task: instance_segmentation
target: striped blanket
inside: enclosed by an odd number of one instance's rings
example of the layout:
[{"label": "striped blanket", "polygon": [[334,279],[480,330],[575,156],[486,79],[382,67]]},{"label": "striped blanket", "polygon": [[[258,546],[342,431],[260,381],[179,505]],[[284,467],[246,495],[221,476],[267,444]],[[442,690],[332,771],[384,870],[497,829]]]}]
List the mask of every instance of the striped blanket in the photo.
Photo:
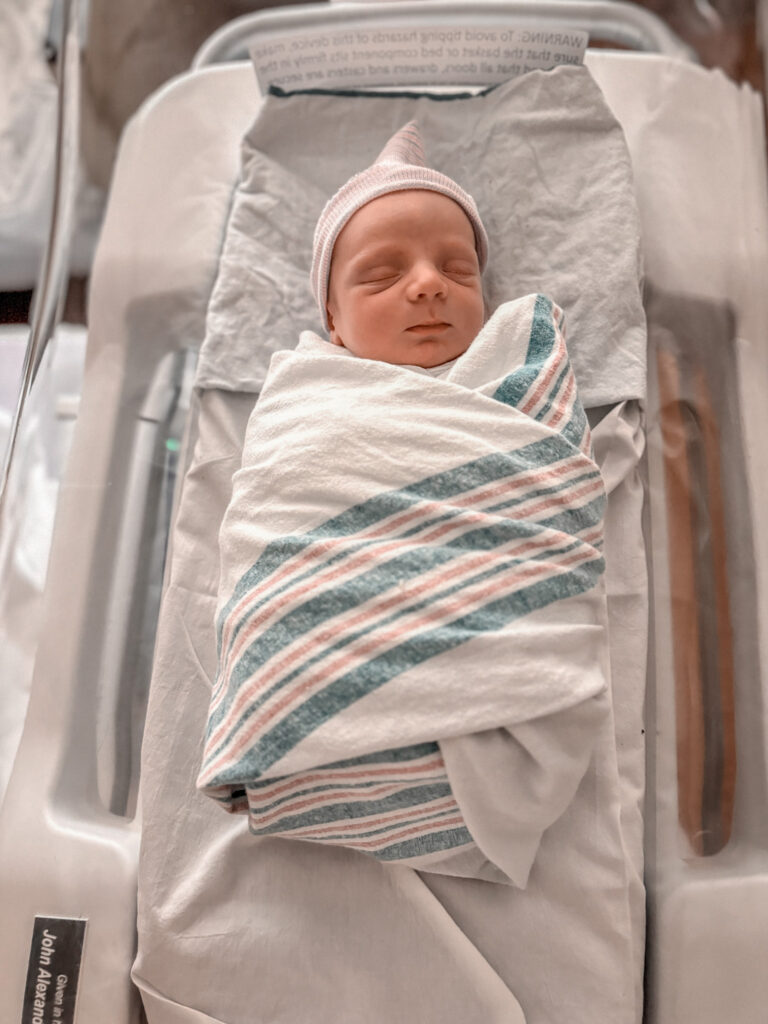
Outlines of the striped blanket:
[{"label": "striped blanket", "polygon": [[[484,805],[521,818],[518,831],[539,835],[563,810],[590,761],[596,721],[582,710],[605,694],[602,529],[604,490],[566,351],[561,311],[545,296],[531,295],[498,308],[468,350],[444,375],[356,358],[307,331],[295,351],[277,354],[249,423],[242,461],[220,537],[222,567],[218,624],[218,671],[213,686],[198,786],[229,811],[248,813],[252,833],[349,847],[387,861],[448,873],[523,882],[530,864],[518,872],[490,853],[500,822],[483,822]],[[500,729],[508,742],[501,762],[486,757]],[[478,757],[447,754],[467,738],[477,742]]]}]

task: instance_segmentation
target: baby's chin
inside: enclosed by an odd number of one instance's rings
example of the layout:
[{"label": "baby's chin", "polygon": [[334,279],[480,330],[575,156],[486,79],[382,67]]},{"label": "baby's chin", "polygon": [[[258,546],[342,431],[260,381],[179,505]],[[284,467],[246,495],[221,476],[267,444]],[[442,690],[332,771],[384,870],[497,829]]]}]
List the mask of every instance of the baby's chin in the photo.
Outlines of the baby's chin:
[{"label": "baby's chin", "polygon": [[468,350],[474,338],[466,340],[435,338],[423,338],[414,343],[409,340],[404,343],[402,339],[393,339],[389,342],[380,339],[377,344],[348,344],[340,340],[331,339],[333,343],[345,348],[358,357],[395,365],[416,366],[425,369],[433,369],[454,361]]},{"label": "baby's chin", "polygon": [[387,360],[402,365],[411,365],[426,369],[432,369],[454,361],[466,352],[471,344],[471,340],[460,344],[455,343],[448,345],[440,340],[430,341],[425,340],[408,351],[400,357]]}]

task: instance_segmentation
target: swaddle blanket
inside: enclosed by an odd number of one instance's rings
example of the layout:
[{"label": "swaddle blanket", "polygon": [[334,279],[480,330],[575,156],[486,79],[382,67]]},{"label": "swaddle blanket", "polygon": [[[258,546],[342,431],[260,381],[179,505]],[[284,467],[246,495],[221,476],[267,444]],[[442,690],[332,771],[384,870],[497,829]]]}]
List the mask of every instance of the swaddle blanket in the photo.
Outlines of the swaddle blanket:
[{"label": "swaddle blanket", "polygon": [[[605,489],[591,454],[589,432],[565,348],[561,311],[545,296],[532,295],[501,306],[444,378],[413,368],[359,359],[306,331],[297,350],[276,354],[246,433],[243,460],[220,536],[222,570],[218,627],[219,663],[211,700],[199,786],[229,811],[248,812],[253,833],[348,846],[391,862],[524,885],[541,833],[567,807],[591,759],[605,687],[601,536]],[[477,737],[477,761],[462,747],[451,768],[451,742],[470,735]],[[488,758],[499,729],[515,751]],[[491,805],[510,809],[507,822],[482,820]],[[498,836],[513,836],[506,855]]]}]

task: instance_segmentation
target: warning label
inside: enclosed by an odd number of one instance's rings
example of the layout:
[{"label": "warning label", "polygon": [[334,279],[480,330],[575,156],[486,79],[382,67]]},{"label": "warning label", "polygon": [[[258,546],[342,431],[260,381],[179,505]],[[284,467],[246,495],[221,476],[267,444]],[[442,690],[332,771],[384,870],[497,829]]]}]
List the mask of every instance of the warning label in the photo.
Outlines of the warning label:
[{"label": "warning label", "polygon": [[87,920],[80,919],[45,917],[35,917],[29,958],[21,1024],[74,1024],[75,1007]]},{"label": "warning label", "polygon": [[270,36],[254,44],[251,52],[260,88],[265,93],[271,84],[286,89],[429,85],[488,85],[498,83],[533,70],[546,70],[564,64],[582,64],[588,40],[588,32],[562,27],[503,26],[435,28],[372,29],[368,30],[340,29]]}]

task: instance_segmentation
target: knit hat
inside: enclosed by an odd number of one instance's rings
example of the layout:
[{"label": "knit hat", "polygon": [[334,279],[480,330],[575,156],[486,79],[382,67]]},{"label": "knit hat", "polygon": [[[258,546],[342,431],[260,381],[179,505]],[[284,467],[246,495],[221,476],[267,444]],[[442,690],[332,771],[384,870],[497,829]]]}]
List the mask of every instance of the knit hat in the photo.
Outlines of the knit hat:
[{"label": "knit hat", "polygon": [[412,120],[394,134],[372,165],[348,180],[327,202],[319,218],[314,232],[312,265],[310,276],[312,290],[321,312],[325,329],[328,329],[326,307],[328,286],[333,249],[340,232],[355,212],[372,200],[391,192],[409,190],[429,190],[448,196],[460,205],[469,219],[474,231],[476,247],[481,273],[487,263],[488,239],[473,198],[448,176],[425,166],[425,154],[417,123]]}]

